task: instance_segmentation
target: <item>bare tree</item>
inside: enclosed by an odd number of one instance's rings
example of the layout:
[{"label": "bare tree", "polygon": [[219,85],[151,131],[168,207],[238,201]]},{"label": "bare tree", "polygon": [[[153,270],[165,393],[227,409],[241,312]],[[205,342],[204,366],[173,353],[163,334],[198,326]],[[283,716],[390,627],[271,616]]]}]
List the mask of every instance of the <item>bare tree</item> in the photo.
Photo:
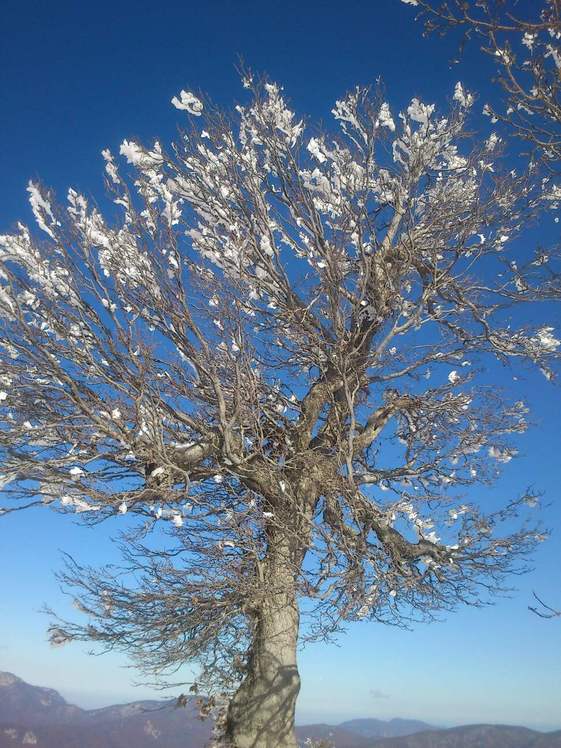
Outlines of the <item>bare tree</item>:
[{"label": "bare tree", "polygon": [[[502,125],[505,131],[528,146],[527,153],[531,176],[542,195],[542,206],[557,213],[560,207],[561,187],[557,182],[561,163],[561,0],[543,0],[524,4],[514,0],[449,0],[445,2],[434,2],[430,0],[401,0],[419,9],[418,18],[423,21],[426,34],[443,34],[456,31],[460,33],[459,47],[461,53],[467,43],[479,43],[481,51],[493,61],[497,72],[496,82],[503,95],[495,105],[489,102],[484,104],[483,113],[489,117],[492,124]],[[561,278],[557,270],[550,270],[542,290],[550,299],[561,299]],[[536,596],[537,606],[529,606],[530,610],[545,618],[555,617],[559,613]],[[541,255],[545,264],[553,257],[559,257],[559,245],[548,247]]]},{"label": "bare tree", "polygon": [[557,172],[561,158],[561,0],[541,0],[523,4],[515,0],[401,0],[405,3],[419,8],[419,17],[423,20],[426,33],[445,33],[454,29],[461,33],[460,50],[470,40],[481,45],[481,51],[496,63],[497,81],[504,95],[500,107],[486,102],[484,111],[493,121],[507,124],[515,133],[529,144],[532,158],[541,160]]},{"label": "bare tree", "polygon": [[219,724],[221,740],[238,748],[294,748],[294,709],[300,685],[297,664],[297,641],[327,638],[359,618],[403,626],[464,604],[480,605],[504,589],[505,574],[524,570],[524,557],[545,535],[516,517],[538,502],[531,490],[505,501],[492,495],[486,508],[465,498],[475,485],[491,483],[501,465],[510,461],[527,422],[526,404],[499,388],[500,368],[515,360],[537,365],[548,379],[559,342],[548,322],[532,326],[524,314],[525,303],[540,298],[544,264],[513,243],[537,204],[523,176],[501,173],[499,147],[493,137],[478,143],[467,137],[465,127],[473,97],[458,84],[447,116],[415,99],[396,122],[381,95],[357,88],[334,105],[339,132],[306,134],[307,127],[289,110],[278,85],[246,79],[250,100],[229,117],[185,90],[172,103],[189,114],[191,125],[170,152],[125,140],[120,149],[133,175],[123,176],[110,152],[104,150],[108,186],[116,206],[91,207],[85,197],[70,189],[66,210],[48,192],[30,183],[29,194],[41,237],[19,223],[15,234],[0,237],[1,387],[3,489],[6,511],[43,504],[93,523],[124,513],[123,566],[93,570],[70,559],[61,577],[87,622],[59,621],[50,628],[53,644],[82,639],[127,652],[138,666],[162,679],[186,662],[198,662],[202,673],[192,688],[228,705]]}]

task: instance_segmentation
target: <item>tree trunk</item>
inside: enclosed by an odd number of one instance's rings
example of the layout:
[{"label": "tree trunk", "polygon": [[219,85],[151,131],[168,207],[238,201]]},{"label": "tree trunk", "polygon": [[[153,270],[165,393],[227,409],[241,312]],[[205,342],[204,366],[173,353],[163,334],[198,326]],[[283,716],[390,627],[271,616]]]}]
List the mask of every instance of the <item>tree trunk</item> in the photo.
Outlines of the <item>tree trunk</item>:
[{"label": "tree trunk", "polygon": [[299,622],[299,614],[295,588],[295,570],[288,540],[278,539],[275,543],[271,537],[268,554],[264,562],[263,585],[263,598],[256,615],[253,641],[246,675],[229,706],[225,734],[228,743],[236,748],[298,748],[294,732],[294,718],[296,701],[300,687],[300,679],[297,666],[297,646]]}]

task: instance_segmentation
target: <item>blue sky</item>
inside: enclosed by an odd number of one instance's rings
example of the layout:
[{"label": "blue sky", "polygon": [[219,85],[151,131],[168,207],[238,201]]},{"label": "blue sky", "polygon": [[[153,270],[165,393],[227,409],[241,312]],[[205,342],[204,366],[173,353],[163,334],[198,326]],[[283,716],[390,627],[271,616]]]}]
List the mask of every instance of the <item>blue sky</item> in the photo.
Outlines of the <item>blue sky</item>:
[{"label": "blue sky", "polygon": [[[4,39],[0,48],[0,167],[0,233],[8,230],[18,218],[29,220],[25,189],[28,178],[39,178],[63,195],[69,186],[99,196],[102,185],[101,148],[116,150],[125,137],[172,139],[180,119],[168,102],[181,88],[204,89],[217,103],[227,105],[241,95],[235,66],[241,56],[250,67],[282,83],[298,112],[326,120],[334,100],[352,85],[383,79],[391,105],[398,108],[415,95],[440,103],[450,96],[459,77],[485,101],[493,96],[489,80],[493,70],[471,49],[458,67],[447,64],[456,51],[452,40],[422,39],[411,8],[395,0],[303,2],[166,2],[28,3],[5,0],[0,11]],[[543,522],[555,532],[536,554],[533,573],[516,581],[519,589],[512,597],[484,610],[462,610],[445,621],[406,632],[365,623],[354,625],[336,646],[315,645],[302,654],[303,686],[299,710],[300,721],[336,721],[357,716],[421,718],[443,724],[488,721],[561,728],[561,621],[541,621],[526,610],[533,590],[561,606],[561,504],[559,500],[561,396],[558,386],[547,384],[541,375],[502,370],[501,382],[529,400],[536,425],[522,443],[522,456],[508,465],[502,482],[488,496],[509,498],[530,484],[544,490],[550,505],[543,510]],[[5,517],[0,526],[0,561],[3,572],[0,605],[0,669],[8,669],[35,683],[52,686],[79,704],[93,706],[146,695],[146,688],[134,689],[135,674],[119,656],[89,657],[79,645],[52,651],[45,641],[46,618],[38,611],[44,601],[60,609],[66,605],[53,578],[63,549],[92,564],[110,560],[116,555],[108,537],[115,525],[89,530],[44,510]]]}]

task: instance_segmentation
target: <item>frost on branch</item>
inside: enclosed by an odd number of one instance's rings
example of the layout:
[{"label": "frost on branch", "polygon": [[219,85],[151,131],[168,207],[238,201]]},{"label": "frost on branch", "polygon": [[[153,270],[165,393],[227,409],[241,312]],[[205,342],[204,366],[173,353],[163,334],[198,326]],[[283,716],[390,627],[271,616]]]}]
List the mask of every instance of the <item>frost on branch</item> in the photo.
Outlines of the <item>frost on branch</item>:
[{"label": "frost on branch", "polygon": [[172,103],[177,109],[184,110],[193,115],[200,116],[203,110],[203,104],[193,93],[182,90],[180,93],[179,98],[174,96],[171,101]]},{"label": "frost on branch", "polygon": [[[426,32],[458,32],[461,36],[460,47],[472,40],[489,57],[489,61],[497,72],[496,79],[503,95],[500,103],[493,105],[484,102],[483,111],[494,123],[501,122],[517,136],[529,145],[531,161],[543,160],[546,166],[556,168],[561,154],[561,119],[559,113],[561,88],[559,74],[561,63],[561,5],[558,0],[538,0],[511,8],[509,3],[497,3],[489,0],[455,0],[445,3],[428,0],[401,0],[418,7],[417,17],[423,20]],[[455,96],[460,100],[461,94],[457,89]]]},{"label": "frost on branch", "polygon": [[[38,232],[22,225],[0,238],[0,399],[3,502],[8,510],[39,504],[94,524],[114,517],[127,531],[122,569],[81,569],[71,558],[64,577],[88,623],[57,623],[54,643],[83,638],[128,651],[140,665],[162,677],[189,658],[202,664],[199,688],[231,691],[244,679],[255,633],[273,589],[293,612],[299,599],[310,599],[309,638],[327,636],[349,620],[368,618],[402,625],[502,589],[503,576],[543,537],[533,526],[514,521],[536,500],[526,492],[489,512],[476,491],[514,458],[528,419],[525,403],[479,381],[480,368],[508,360],[534,365],[551,376],[556,368],[560,335],[552,323],[532,324],[523,307],[547,291],[549,262],[519,256],[513,241],[527,222],[532,195],[524,178],[502,172],[487,132],[479,145],[465,138],[473,96],[458,84],[447,113],[415,98],[400,114],[382,96],[358,87],[335,102],[332,127],[319,131],[291,110],[279,85],[248,83],[248,98],[228,117],[183,91],[173,104],[197,116],[177,143],[167,148],[123,140],[118,158],[103,150],[107,189],[114,205],[104,211],[71,188],[64,208],[37,185],[29,189]],[[504,305],[519,305],[518,327],[505,324]],[[170,534],[165,544],[158,546],[158,527]]]}]

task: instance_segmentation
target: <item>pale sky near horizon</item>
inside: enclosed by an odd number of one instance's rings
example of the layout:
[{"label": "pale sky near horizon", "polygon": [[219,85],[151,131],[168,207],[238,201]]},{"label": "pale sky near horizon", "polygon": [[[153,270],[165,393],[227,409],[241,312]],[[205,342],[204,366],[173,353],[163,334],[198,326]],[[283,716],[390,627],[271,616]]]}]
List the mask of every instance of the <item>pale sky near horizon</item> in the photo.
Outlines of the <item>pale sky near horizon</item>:
[{"label": "pale sky near horizon", "polygon": [[[395,109],[416,95],[430,102],[448,99],[458,78],[484,98],[493,96],[489,80],[493,69],[469,50],[461,66],[448,66],[455,48],[450,40],[422,39],[411,8],[395,0],[286,3],[214,0],[205,3],[100,1],[94,5],[67,2],[29,3],[7,0],[0,11],[4,31],[0,54],[0,93],[4,115],[0,121],[1,204],[0,233],[6,233],[19,218],[30,220],[25,191],[27,179],[39,177],[62,195],[70,184],[81,191],[99,193],[102,185],[101,148],[110,147],[115,153],[124,137],[170,139],[179,121],[168,101],[182,88],[202,89],[223,105],[241,97],[235,66],[240,55],[248,65],[283,84],[297,111],[325,120],[335,99],[354,84],[373,82],[381,74]],[[521,442],[521,457],[509,463],[494,495],[510,498],[531,484],[545,493],[543,523],[553,530],[552,538],[537,550],[531,574],[514,581],[519,590],[490,608],[461,610],[432,625],[418,625],[410,632],[367,623],[353,624],[336,645],[312,645],[302,653],[299,722],[336,722],[355,717],[411,717],[442,725],[481,722],[522,724],[543,729],[561,729],[561,621],[541,620],[527,610],[534,591],[561,608],[561,546],[560,455],[561,389],[535,372],[513,379],[515,372],[505,368],[501,384],[514,388],[530,402],[535,425]],[[52,650],[46,642],[47,618],[38,611],[44,602],[59,610],[67,605],[53,578],[62,549],[86,562],[101,563],[116,557],[108,536],[116,524],[88,530],[47,511],[36,510],[0,519],[2,594],[0,601],[0,670],[8,670],[32,683],[56,688],[69,700],[87,708],[154,695],[154,691],[131,685],[139,676],[124,667],[126,660],[118,655],[88,656],[84,644]]]}]

